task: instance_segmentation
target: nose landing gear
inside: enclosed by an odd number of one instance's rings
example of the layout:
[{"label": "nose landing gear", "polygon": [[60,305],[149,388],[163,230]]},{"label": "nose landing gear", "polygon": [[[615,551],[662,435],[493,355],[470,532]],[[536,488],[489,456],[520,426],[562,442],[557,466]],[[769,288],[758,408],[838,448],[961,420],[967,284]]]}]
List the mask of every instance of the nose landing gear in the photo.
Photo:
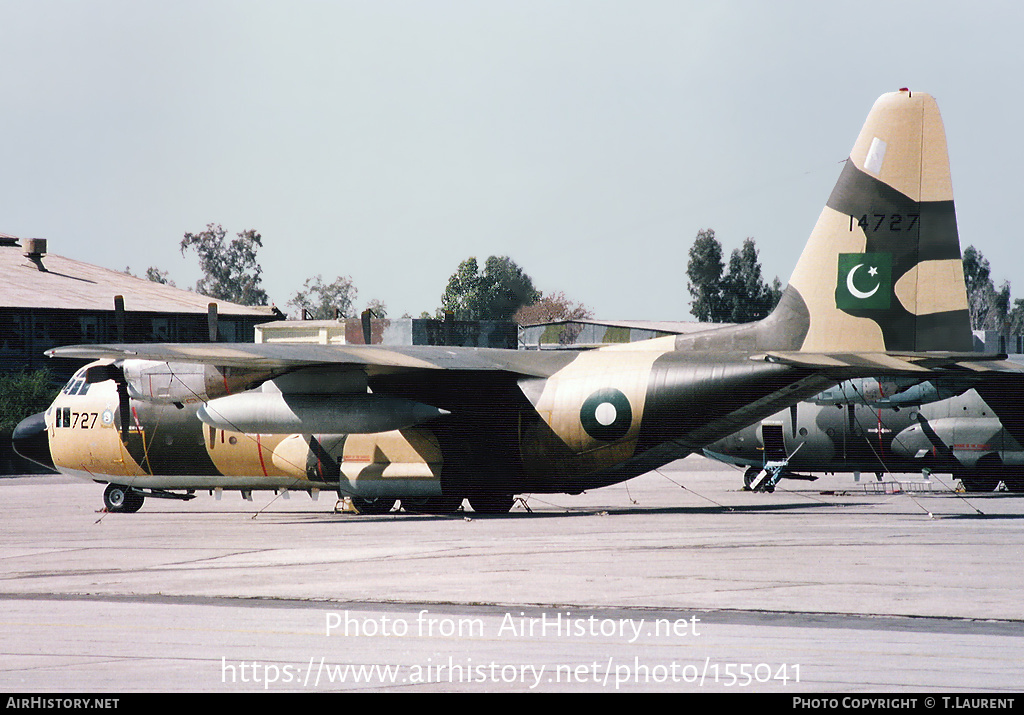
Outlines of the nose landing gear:
[{"label": "nose landing gear", "polygon": [[111,483],[107,485],[104,491],[103,498],[105,507],[108,512],[117,513],[133,513],[138,511],[143,505],[145,498],[141,493],[134,490],[130,487]]}]

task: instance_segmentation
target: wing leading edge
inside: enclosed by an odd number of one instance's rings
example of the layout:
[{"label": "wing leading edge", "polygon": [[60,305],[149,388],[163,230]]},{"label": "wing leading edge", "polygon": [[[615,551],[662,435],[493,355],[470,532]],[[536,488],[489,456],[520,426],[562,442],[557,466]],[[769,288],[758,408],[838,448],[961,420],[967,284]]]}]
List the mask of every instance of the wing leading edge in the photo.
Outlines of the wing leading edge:
[{"label": "wing leading edge", "polygon": [[230,343],[155,343],[151,344],[99,345],[79,345],[56,348],[45,353],[51,357],[96,360],[147,360],[174,363],[194,363],[236,368],[285,370],[316,366],[331,366],[364,369],[370,374],[425,370],[494,371],[533,377],[548,377],[573,360],[574,354],[490,348],[473,348],[442,346],[376,346],[354,345],[337,346]]}]

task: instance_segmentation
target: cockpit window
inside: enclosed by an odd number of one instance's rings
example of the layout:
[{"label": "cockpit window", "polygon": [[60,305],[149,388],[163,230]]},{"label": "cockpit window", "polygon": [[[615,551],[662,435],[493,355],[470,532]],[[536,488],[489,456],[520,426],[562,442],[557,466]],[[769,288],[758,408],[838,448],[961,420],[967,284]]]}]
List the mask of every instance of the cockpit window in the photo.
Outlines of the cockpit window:
[{"label": "cockpit window", "polygon": [[63,389],[62,392],[66,395],[85,395],[89,389],[89,385],[83,377],[76,375],[68,383]]}]

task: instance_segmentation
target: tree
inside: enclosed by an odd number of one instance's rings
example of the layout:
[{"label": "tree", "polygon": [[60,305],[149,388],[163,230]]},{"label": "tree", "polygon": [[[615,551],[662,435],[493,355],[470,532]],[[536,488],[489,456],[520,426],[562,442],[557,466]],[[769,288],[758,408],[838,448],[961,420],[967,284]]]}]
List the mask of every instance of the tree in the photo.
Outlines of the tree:
[{"label": "tree", "polygon": [[387,307],[383,302],[377,299],[371,299],[367,305],[367,309],[373,313],[373,317],[380,319],[387,319]]},{"label": "tree", "polygon": [[1015,302],[1011,313],[1010,283],[1005,281],[997,292],[992,281],[989,261],[972,245],[965,249],[962,260],[971,324],[973,330],[992,330],[1005,331],[1011,323],[1024,322],[1024,304],[1017,305],[1022,301]]},{"label": "tree", "polygon": [[303,289],[297,292],[288,303],[298,309],[300,318],[305,310],[312,318],[320,320],[333,319],[338,315],[346,317],[351,314],[358,291],[355,287],[350,276],[338,277],[330,284],[323,284],[322,275],[319,274],[304,281]]},{"label": "tree", "polygon": [[[561,321],[574,321],[585,320],[593,317],[592,311],[582,304],[571,301],[562,292],[546,294],[532,304],[520,308],[513,317],[520,326]],[[582,323],[569,322],[560,327],[558,334],[558,342],[563,345],[569,345],[574,344],[583,329]]]},{"label": "tree", "polygon": [[758,251],[753,238],[746,238],[741,249],[734,249],[731,253],[727,272],[722,261],[722,248],[712,228],[699,231],[689,254],[687,273],[689,279],[688,290],[692,298],[690,311],[699,321],[745,323],[762,319],[770,313],[781,298],[782,290],[780,281],[776,277],[769,286],[763,280]]},{"label": "tree", "polygon": [[770,305],[769,313],[773,311],[778,306],[783,294],[783,286],[778,276],[774,277],[770,286],[768,289]]},{"label": "tree", "polygon": [[742,249],[734,249],[730,257],[728,272],[722,279],[722,309],[725,322],[740,323],[754,322],[767,316],[776,305],[781,296],[781,286],[777,278],[770,287],[763,281],[758,252],[753,237],[744,240]]},{"label": "tree", "polygon": [[691,303],[691,313],[701,322],[720,322],[722,295],[722,275],[724,270],[721,245],[715,237],[714,229],[703,229],[698,232],[694,243],[689,252],[687,275],[689,277],[688,290],[693,299]]},{"label": "tree", "polygon": [[154,266],[150,266],[146,272],[146,278],[151,281],[171,286],[175,286],[174,281],[169,279],[167,271],[163,271]]},{"label": "tree", "polygon": [[251,229],[237,234],[237,238],[225,244],[226,231],[219,225],[210,223],[206,230],[197,234],[186,233],[180,244],[182,255],[190,248],[196,251],[204,277],[198,281],[195,288],[196,292],[215,298],[245,305],[268,305],[268,297],[261,285],[261,269],[256,258],[257,250],[262,247],[262,239],[259,233]]},{"label": "tree", "polygon": [[22,419],[47,409],[59,392],[59,386],[55,384],[53,375],[46,369],[41,370],[0,374],[0,433],[9,435]]},{"label": "tree", "polygon": [[1010,311],[1007,317],[1006,332],[1011,335],[1018,335],[1024,333],[1024,299],[1015,299],[1013,302],[1013,307]]},{"label": "tree", "polygon": [[541,297],[531,279],[516,263],[506,256],[499,257],[489,256],[481,273],[475,257],[471,257],[462,262],[449,280],[442,298],[442,305],[438,312],[442,314],[450,312],[459,320],[509,320],[523,306],[536,302]]},{"label": "tree", "polygon": [[571,301],[561,292],[556,293],[552,292],[544,295],[532,304],[521,307],[512,318],[520,325],[527,325],[567,320],[582,320],[592,318],[593,314],[591,310],[582,304]]},{"label": "tree", "polygon": [[[151,281],[171,286],[175,286],[174,281],[168,278],[169,273],[151,265],[146,271],[145,278]],[[131,271],[130,267],[126,267],[123,272],[134,277],[138,277]]]},{"label": "tree", "polygon": [[479,268],[475,257],[470,257],[459,264],[456,270],[449,279],[442,298],[442,305],[437,312],[442,316],[447,312],[458,318],[466,317],[478,310],[482,302]]}]

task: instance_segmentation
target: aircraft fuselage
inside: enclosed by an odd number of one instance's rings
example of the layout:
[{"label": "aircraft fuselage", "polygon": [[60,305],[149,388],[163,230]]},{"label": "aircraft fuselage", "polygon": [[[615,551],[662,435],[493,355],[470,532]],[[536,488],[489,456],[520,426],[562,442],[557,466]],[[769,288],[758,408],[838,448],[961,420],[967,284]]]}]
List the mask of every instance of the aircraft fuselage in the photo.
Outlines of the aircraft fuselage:
[{"label": "aircraft fuselage", "polygon": [[[62,472],[93,480],[125,484],[138,489],[250,489],[337,490],[341,495],[426,497],[446,494],[552,492],[574,492],[618,482],[684,455],[716,431],[729,430],[731,414],[759,396],[767,398],[763,412],[772,410],[771,396],[784,385],[794,388],[786,396],[810,393],[822,384],[799,370],[739,356],[710,361],[703,355],[658,351],[579,353],[550,378],[497,379],[485,373],[446,371],[427,376],[397,372],[369,378],[369,392],[344,394],[348,404],[363,400],[380,410],[382,396],[441,410],[421,423],[381,432],[247,432],[209,424],[196,413],[200,403],[209,417],[227,397],[186,404],[168,396],[124,399],[115,379],[87,382],[88,365],[73,378],[45,414],[45,427],[54,466]],[[293,373],[289,380],[272,380],[244,395],[273,396],[275,405],[310,405],[309,393],[278,393],[273,388],[280,382],[287,389],[304,389]],[[315,397],[325,405],[343,396],[322,394]],[[140,384],[132,384],[129,393],[141,394]]]}]

